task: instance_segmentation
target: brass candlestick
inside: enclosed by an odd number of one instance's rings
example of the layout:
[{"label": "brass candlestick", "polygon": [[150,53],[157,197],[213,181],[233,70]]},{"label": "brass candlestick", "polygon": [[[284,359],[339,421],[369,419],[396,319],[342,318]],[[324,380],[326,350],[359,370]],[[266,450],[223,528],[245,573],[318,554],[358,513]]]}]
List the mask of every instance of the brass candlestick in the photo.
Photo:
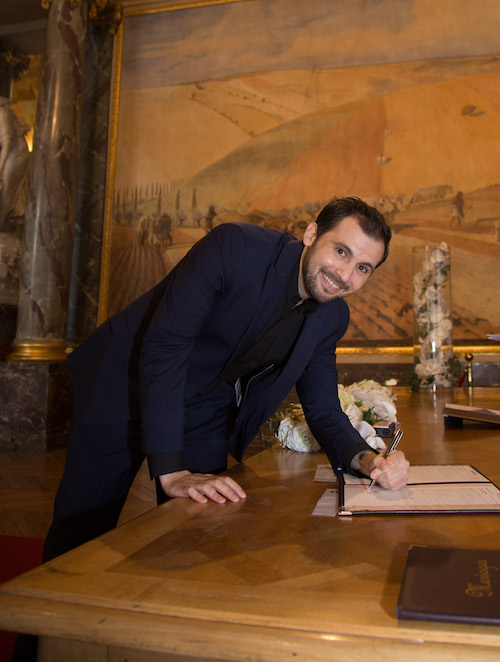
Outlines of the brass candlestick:
[{"label": "brass candlestick", "polygon": [[465,354],[466,366],[466,374],[468,388],[473,386],[473,382],[472,365],[473,357],[472,353],[467,353]]}]

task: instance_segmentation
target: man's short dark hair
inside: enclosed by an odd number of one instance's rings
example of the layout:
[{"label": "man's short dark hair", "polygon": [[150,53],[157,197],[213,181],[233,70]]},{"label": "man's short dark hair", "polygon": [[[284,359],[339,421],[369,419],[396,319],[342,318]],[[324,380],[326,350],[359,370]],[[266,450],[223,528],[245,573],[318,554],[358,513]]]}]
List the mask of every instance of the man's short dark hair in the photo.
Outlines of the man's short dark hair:
[{"label": "man's short dark hair", "polygon": [[393,233],[387,224],[383,215],[376,209],[369,205],[359,198],[353,196],[338,199],[326,205],[317,217],[316,222],[318,227],[317,236],[318,237],[332,229],[336,226],[345,218],[350,216],[355,218],[358,222],[363,232],[368,236],[384,243],[384,253],[382,258],[376,266],[380,266],[387,258],[389,250],[389,244]]}]

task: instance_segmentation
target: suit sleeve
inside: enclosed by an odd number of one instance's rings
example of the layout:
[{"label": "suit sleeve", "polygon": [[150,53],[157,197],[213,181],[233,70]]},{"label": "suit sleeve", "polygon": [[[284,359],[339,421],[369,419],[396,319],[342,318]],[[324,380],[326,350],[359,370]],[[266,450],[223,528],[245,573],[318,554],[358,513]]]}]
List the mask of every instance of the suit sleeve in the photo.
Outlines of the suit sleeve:
[{"label": "suit sleeve", "polygon": [[183,260],[166,290],[161,300],[144,337],[139,367],[139,371],[144,450],[147,455],[152,475],[184,469],[183,456],[184,399],[189,356],[191,349],[218,297],[222,296],[234,277],[234,271],[238,263],[241,267],[245,251],[245,236],[237,227],[219,226],[193,247]]},{"label": "suit sleeve", "polygon": [[339,467],[349,472],[352,459],[359,452],[372,449],[355,429],[341,408],[338,396],[338,373],[336,367],[336,343],[344,335],[348,325],[348,308],[344,301],[337,301],[341,319],[337,326],[337,331],[320,342],[296,385],[297,393],[303,406],[307,422],[314,436],[327,455],[334,469]]}]

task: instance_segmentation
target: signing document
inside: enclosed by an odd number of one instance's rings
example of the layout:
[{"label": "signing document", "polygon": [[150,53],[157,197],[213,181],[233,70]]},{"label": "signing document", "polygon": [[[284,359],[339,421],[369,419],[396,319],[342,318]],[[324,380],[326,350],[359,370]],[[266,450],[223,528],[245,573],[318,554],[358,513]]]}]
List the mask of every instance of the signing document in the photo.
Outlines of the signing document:
[{"label": "signing document", "polygon": [[[411,465],[407,486],[399,491],[386,490],[376,485],[369,491],[370,479],[356,477],[349,474],[340,474],[337,479],[338,485],[338,500],[337,511],[340,516],[347,516],[359,514],[420,513],[463,513],[500,512],[500,489],[485,476],[470,465]],[[326,481],[326,469],[318,467],[316,480]]]}]

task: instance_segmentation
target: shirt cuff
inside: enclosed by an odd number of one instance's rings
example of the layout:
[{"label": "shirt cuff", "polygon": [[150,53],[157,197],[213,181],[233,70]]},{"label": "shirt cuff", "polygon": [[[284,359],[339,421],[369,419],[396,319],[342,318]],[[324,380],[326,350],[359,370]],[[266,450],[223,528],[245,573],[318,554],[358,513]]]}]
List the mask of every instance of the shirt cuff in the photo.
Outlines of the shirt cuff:
[{"label": "shirt cuff", "polygon": [[361,442],[355,445],[348,449],[345,454],[342,461],[341,468],[344,472],[352,474],[359,477],[365,475],[358,471],[354,470],[351,466],[352,461],[356,455],[360,453],[370,451],[375,453],[379,453],[365,442]]},{"label": "shirt cuff", "polygon": [[152,479],[165,474],[184,470],[187,468],[186,465],[183,451],[176,451],[177,452],[147,454],[147,458],[148,466],[151,479]]}]

